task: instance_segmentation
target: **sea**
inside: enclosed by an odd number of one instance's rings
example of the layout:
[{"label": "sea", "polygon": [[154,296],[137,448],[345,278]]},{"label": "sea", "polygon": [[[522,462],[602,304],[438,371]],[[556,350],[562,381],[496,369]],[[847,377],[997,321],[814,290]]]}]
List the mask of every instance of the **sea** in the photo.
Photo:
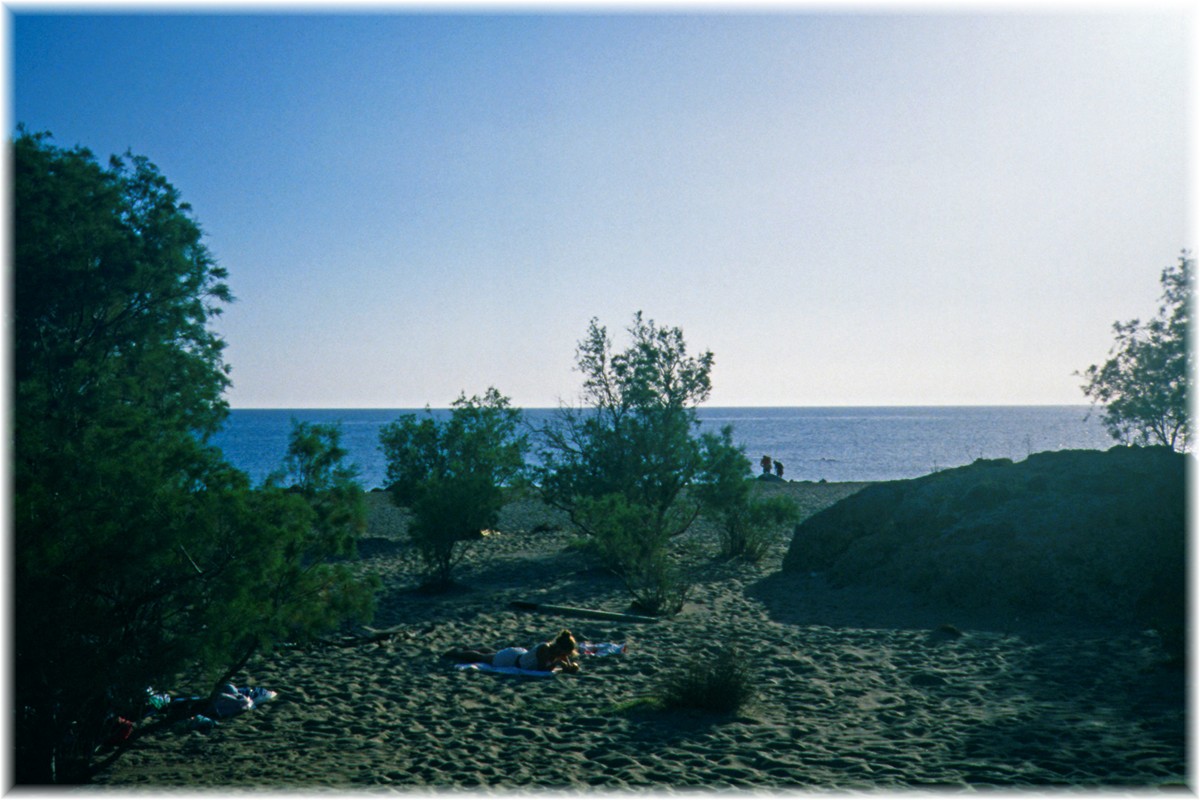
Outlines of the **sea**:
[{"label": "sea", "polygon": [[[1098,412],[1086,405],[1058,406],[864,407],[701,407],[698,411],[701,431],[714,431],[731,424],[735,443],[742,445],[756,475],[763,455],[783,464],[785,480],[843,482],[907,479],[966,464],[981,458],[1019,461],[1036,452],[1070,449],[1106,450],[1116,444],[1101,425]],[[233,409],[223,429],[212,438],[230,463],[248,473],[256,484],[282,465],[293,420],[315,423],[338,423],[349,460],[358,467],[360,483],[367,489],[385,486],[386,464],[378,441],[380,427],[405,415],[426,413],[423,409]],[[559,409],[523,409],[526,424],[535,430],[553,419]],[[434,418],[447,418],[450,410],[433,409]]]}]

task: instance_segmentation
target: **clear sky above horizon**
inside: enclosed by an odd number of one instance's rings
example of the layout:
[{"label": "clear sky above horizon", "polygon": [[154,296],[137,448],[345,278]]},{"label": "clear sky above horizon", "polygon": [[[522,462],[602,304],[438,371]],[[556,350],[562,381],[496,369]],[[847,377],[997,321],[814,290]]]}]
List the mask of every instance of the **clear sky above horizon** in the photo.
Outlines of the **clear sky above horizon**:
[{"label": "clear sky above horizon", "polygon": [[683,330],[690,349],[715,352],[711,405],[1085,404],[1076,372],[1107,357],[1114,322],[1154,314],[1159,272],[1195,243],[1189,213],[1192,10],[1185,6],[1143,12],[1122,6],[1097,12],[868,11],[831,13],[799,6],[758,13],[423,12],[400,7],[356,13],[104,13],[10,8],[12,125],[51,131],[58,146],[86,145],[102,158],[128,150],[148,156],[191,204],[238,298],[216,324],[228,343],[233,407],[441,407],[494,385],[521,407],[551,406],[576,399],[575,347],[593,316],[606,325],[620,347],[634,311]]}]

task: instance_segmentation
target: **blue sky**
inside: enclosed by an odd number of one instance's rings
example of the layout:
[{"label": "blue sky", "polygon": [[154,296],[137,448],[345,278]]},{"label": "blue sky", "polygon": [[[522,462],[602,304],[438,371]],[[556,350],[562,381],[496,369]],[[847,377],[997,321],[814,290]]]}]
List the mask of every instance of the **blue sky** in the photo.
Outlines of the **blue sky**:
[{"label": "blue sky", "polygon": [[1186,6],[1046,12],[773,9],[764,13],[474,12],[432,14],[400,7],[336,16],[302,8],[264,13],[64,12],[10,6],[12,123],[52,132],[58,145],[84,144],[103,157],[128,150],[150,157],[192,205],[238,299],[218,322],[233,370],[233,407],[437,407],[494,385],[523,407],[551,406],[578,396],[574,350],[595,315],[619,344],[634,312],[683,329],[690,348],[715,352],[713,405],[822,405],[1084,403],[1076,372],[1107,357],[1113,322],[1154,313],[1159,272],[1195,241],[1189,209],[1192,10]]}]

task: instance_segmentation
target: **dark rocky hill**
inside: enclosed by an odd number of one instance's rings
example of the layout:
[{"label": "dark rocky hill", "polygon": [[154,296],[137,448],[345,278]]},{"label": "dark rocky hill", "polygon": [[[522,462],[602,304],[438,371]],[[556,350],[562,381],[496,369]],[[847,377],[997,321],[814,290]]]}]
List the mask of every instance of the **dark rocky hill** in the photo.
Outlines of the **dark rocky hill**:
[{"label": "dark rocky hill", "polygon": [[1062,451],[1033,454],[1024,461],[988,460],[914,479],[873,484],[799,524],[782,567],[785,572],[822,572],[834,585],[893,586],[953,607],[1012,613],[1041,611],[1111,623],[1144,625],[1180,635],[1186,611],[1187,494],[1186,473],[1194,459],[1165,448],[1115,447],[1107,451]]}]

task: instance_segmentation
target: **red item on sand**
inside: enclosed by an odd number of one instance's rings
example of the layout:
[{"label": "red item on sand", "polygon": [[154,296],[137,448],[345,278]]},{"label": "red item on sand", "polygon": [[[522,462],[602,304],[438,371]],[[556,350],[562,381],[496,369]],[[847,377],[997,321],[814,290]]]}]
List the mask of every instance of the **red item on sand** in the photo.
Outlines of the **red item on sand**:
[{"label": "red item on sand", "polygon": [[102,743],[106,746],[116,746],[128,740],[133,732],[134,726],[133,722],[123,717],[118,717],[116,727],[110,736]]}]

